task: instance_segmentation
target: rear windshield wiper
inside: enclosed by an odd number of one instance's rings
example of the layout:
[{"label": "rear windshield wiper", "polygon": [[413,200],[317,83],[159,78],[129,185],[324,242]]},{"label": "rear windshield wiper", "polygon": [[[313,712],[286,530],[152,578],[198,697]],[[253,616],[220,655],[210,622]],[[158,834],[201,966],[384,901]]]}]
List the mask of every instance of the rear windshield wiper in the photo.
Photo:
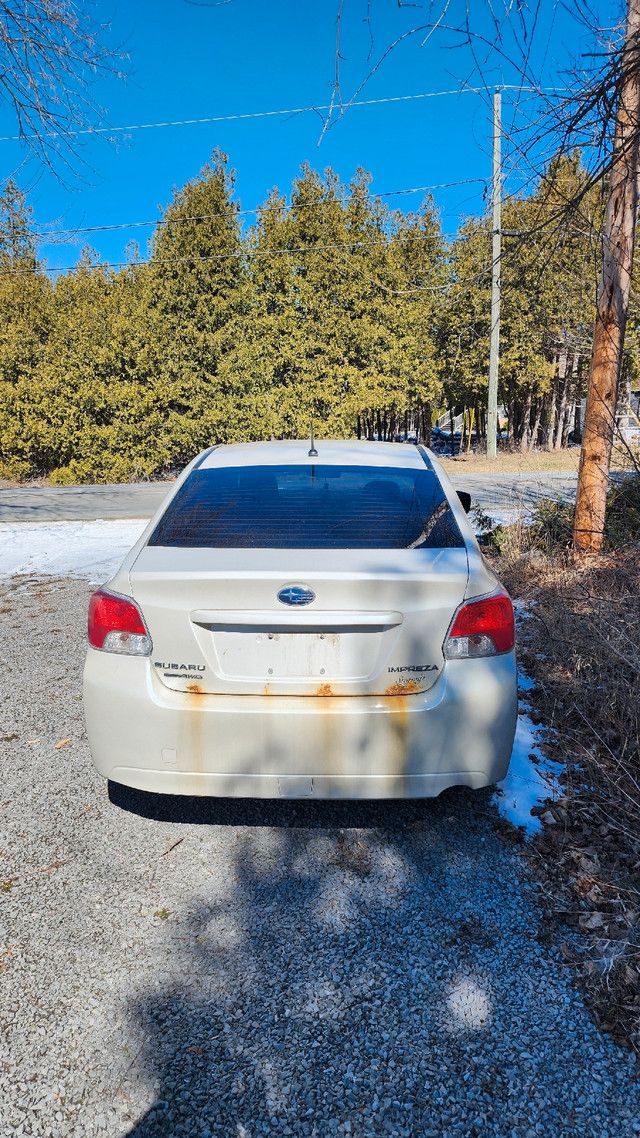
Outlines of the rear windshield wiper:
[{"label": "rear windshield wiper", "polygon": [[430,516],[417,539],[407,546],[408,549],[415,549],[428,539],[438,522],[447,512],[449,508],[449,504],[446,499],[439,504]]}]

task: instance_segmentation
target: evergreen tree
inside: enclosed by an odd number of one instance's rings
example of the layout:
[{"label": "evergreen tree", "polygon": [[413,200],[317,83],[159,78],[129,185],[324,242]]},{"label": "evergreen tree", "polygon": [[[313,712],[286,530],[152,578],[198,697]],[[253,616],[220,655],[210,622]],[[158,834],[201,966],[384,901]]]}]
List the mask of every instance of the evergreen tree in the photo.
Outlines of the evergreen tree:
[{"label": "evergreen tree", "polygon": [[246,303],[246,264],[238,214],[239,204],[233,200],[234,176],[227,168],[227,156],[216,150],[211,163],[174,195],[152,240],[152,262],[147,282],[149,333],[155,356],[157,407],[164,417],[159,442],[168,462],[181,464],[187,461],[197,450],[224,437],[235,412],[234,383],[220,366],[236,342],[236,321]]},{"label": "evergreen tree", "polygon": [[35,473],[47,473],[40,452],[41,423],[37,390],[37,381],[44,348],[48,339],[50,327],[51,286],[45,274],[40,271],[37,260],[37,245],[32,226],[32,211],[27,205],[25,195],[11,179],[0,199],[0,476],[19,478]]},{"label": "evergreen tree", "polygon": [[[420,216],[407,220],[398,214],[391,215],[369,192],[369,177],[359,170],[348,187],[342,185],[330,169],[322,177],[306,165],[294,184],[290,208],[276,190],[270,195],[250,236],[252,304],[245,317],[245,333],[239,338],[237,354],[226,363],[244,378],[245,406],[256,415],[251,427],[254,437],[307,436],[312,416],[318,431],[328,436],[351,437],[357,429],[386,436],[399,426],[419,393],[427,399],[437,381],[433,357],[433,307],[434,267],[443,256],[438,223],[430,204]],[[422,278],[429,277],[428,293],[420,290]]]},{"label": "evergreen tree", "polygon": [[[75,269],[50,281],[38,261],[31,212],[19,188],[11,182],[0,199],[0,474],[15,477],[47,475],[57,482],[116,481],[156,476],[183,465],[200,449],[213,442],[307,436],[312,416],[318,436],[393,438],[418,429],[425,439],[435,413],[465,407],[482,435],[488,372],[491,242],[489,221],[469,217],[451,246],[445,246],[434,204],[428,197],[412,215],[388,208],[370,192],[370,177],[360,169],[346,186],[330,169],[321,174],[305,165],[293,185],[290,201],[274,189],[259,210],[255,224],[244,234],[226,156],[216,151],[199,176],[174,193],[152,238],[148,263],[132,247],[128,266],[116,272],[86,249]],[[589,353],[602,192],[588,185],[578,154],[555,160],[533,193],[509,199],[504,206],[503,292],[499,397],[507,410],[512,444],[564,446],[579,407]],[[640,318],[632,296],[625,375],[640,373]],[[575,204],[561,233],[551,224],[568,199]]]},{"label": "evergreen tree", "polygon": [[[578,154],[554,160],[533,195],[508,199],[503,209],[502,298],[500,345],[499,397],[508,413],[510,439],[524,448],[536,444],[548,447],[565,444],[582,394],[589,344],[589,327],[593,318],[593,270],[602,197],[598,188],[588,188]],[[444,360],[448,400],[472,408],[481,423],[486,400],[489,354],[491,237],[489,220],[469,219],[461,228],[451,250],[451,286],[439,333]],[[563,211],[565,220],[561,232],[554,225],[554,218]],[[569,219],[565,208],[567,200],[577,202]]]}]

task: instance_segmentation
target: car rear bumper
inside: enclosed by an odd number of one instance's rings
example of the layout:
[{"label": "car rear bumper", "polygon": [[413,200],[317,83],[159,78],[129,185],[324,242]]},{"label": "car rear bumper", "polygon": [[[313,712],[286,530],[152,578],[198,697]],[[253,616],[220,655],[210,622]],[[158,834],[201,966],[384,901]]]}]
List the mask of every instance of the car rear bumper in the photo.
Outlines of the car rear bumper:
[{"label": "car rear bumper", "polygon": [[89,649],[85,668],[84,695],[87,730],[96,770],[113,781],[142,790],[174,794],[235,797],[301,797],[359,799],[429,797],[455,784],[478,788],[499,781],[506,774],[513,741],[517,711],[515,653],[482,660],[449,661],[433,687],[427,693],[393,696],[227,696],[169,691],[156,677],[148,660],[118,656]]}]

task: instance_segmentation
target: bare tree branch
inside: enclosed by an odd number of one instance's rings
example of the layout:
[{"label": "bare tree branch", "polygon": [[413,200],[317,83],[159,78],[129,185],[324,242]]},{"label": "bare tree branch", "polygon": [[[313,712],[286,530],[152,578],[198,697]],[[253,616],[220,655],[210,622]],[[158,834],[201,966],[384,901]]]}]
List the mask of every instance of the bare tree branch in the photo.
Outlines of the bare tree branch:
[{"label": "bare tree branch", "polygon": [[90,87],[99,78],[108,74],[124,78],[123,66],[125,57],[121,49],[107,46],[109,26],[93,20],[88,5],[71,0],[0,0],[0,100],[15,114],[18,136],[32,156],[60,177],[64,174],[76,176],[86,164],[72,133],[81,127],[90,132],[97,122],[105,123],[105,111],[94,99]]}]

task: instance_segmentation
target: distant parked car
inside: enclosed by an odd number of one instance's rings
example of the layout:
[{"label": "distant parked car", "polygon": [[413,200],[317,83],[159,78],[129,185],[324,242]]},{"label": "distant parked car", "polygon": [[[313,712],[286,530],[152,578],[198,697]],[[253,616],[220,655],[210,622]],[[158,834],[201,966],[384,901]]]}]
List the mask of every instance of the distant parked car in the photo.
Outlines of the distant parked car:
[{"label": "distant parked car", "polygon": [[461,441],[461,437],[460,432],[453,432],[453,450],[452,447],[452,438],[451,433],[446,431],[439,427],[435,426],[431,428],[431,449],[436,453],[444,455],[449,454],[457,455],[460,451]]},{"label": "distant parked car", "polygon": [[513,611],[510,599],[482,557],[460,500],[433,454],[418,445],[366,442],[318,442],[314,453],[307,443],[293,441],[212,447],[189,465],[115,576],[90,599],[84,693],[87,730],[95,766],[108,780],[149,791],[245,797],[392,798],[432,796],[455,784],[479,788],[502,778],[507,770],[517,717]]}]

